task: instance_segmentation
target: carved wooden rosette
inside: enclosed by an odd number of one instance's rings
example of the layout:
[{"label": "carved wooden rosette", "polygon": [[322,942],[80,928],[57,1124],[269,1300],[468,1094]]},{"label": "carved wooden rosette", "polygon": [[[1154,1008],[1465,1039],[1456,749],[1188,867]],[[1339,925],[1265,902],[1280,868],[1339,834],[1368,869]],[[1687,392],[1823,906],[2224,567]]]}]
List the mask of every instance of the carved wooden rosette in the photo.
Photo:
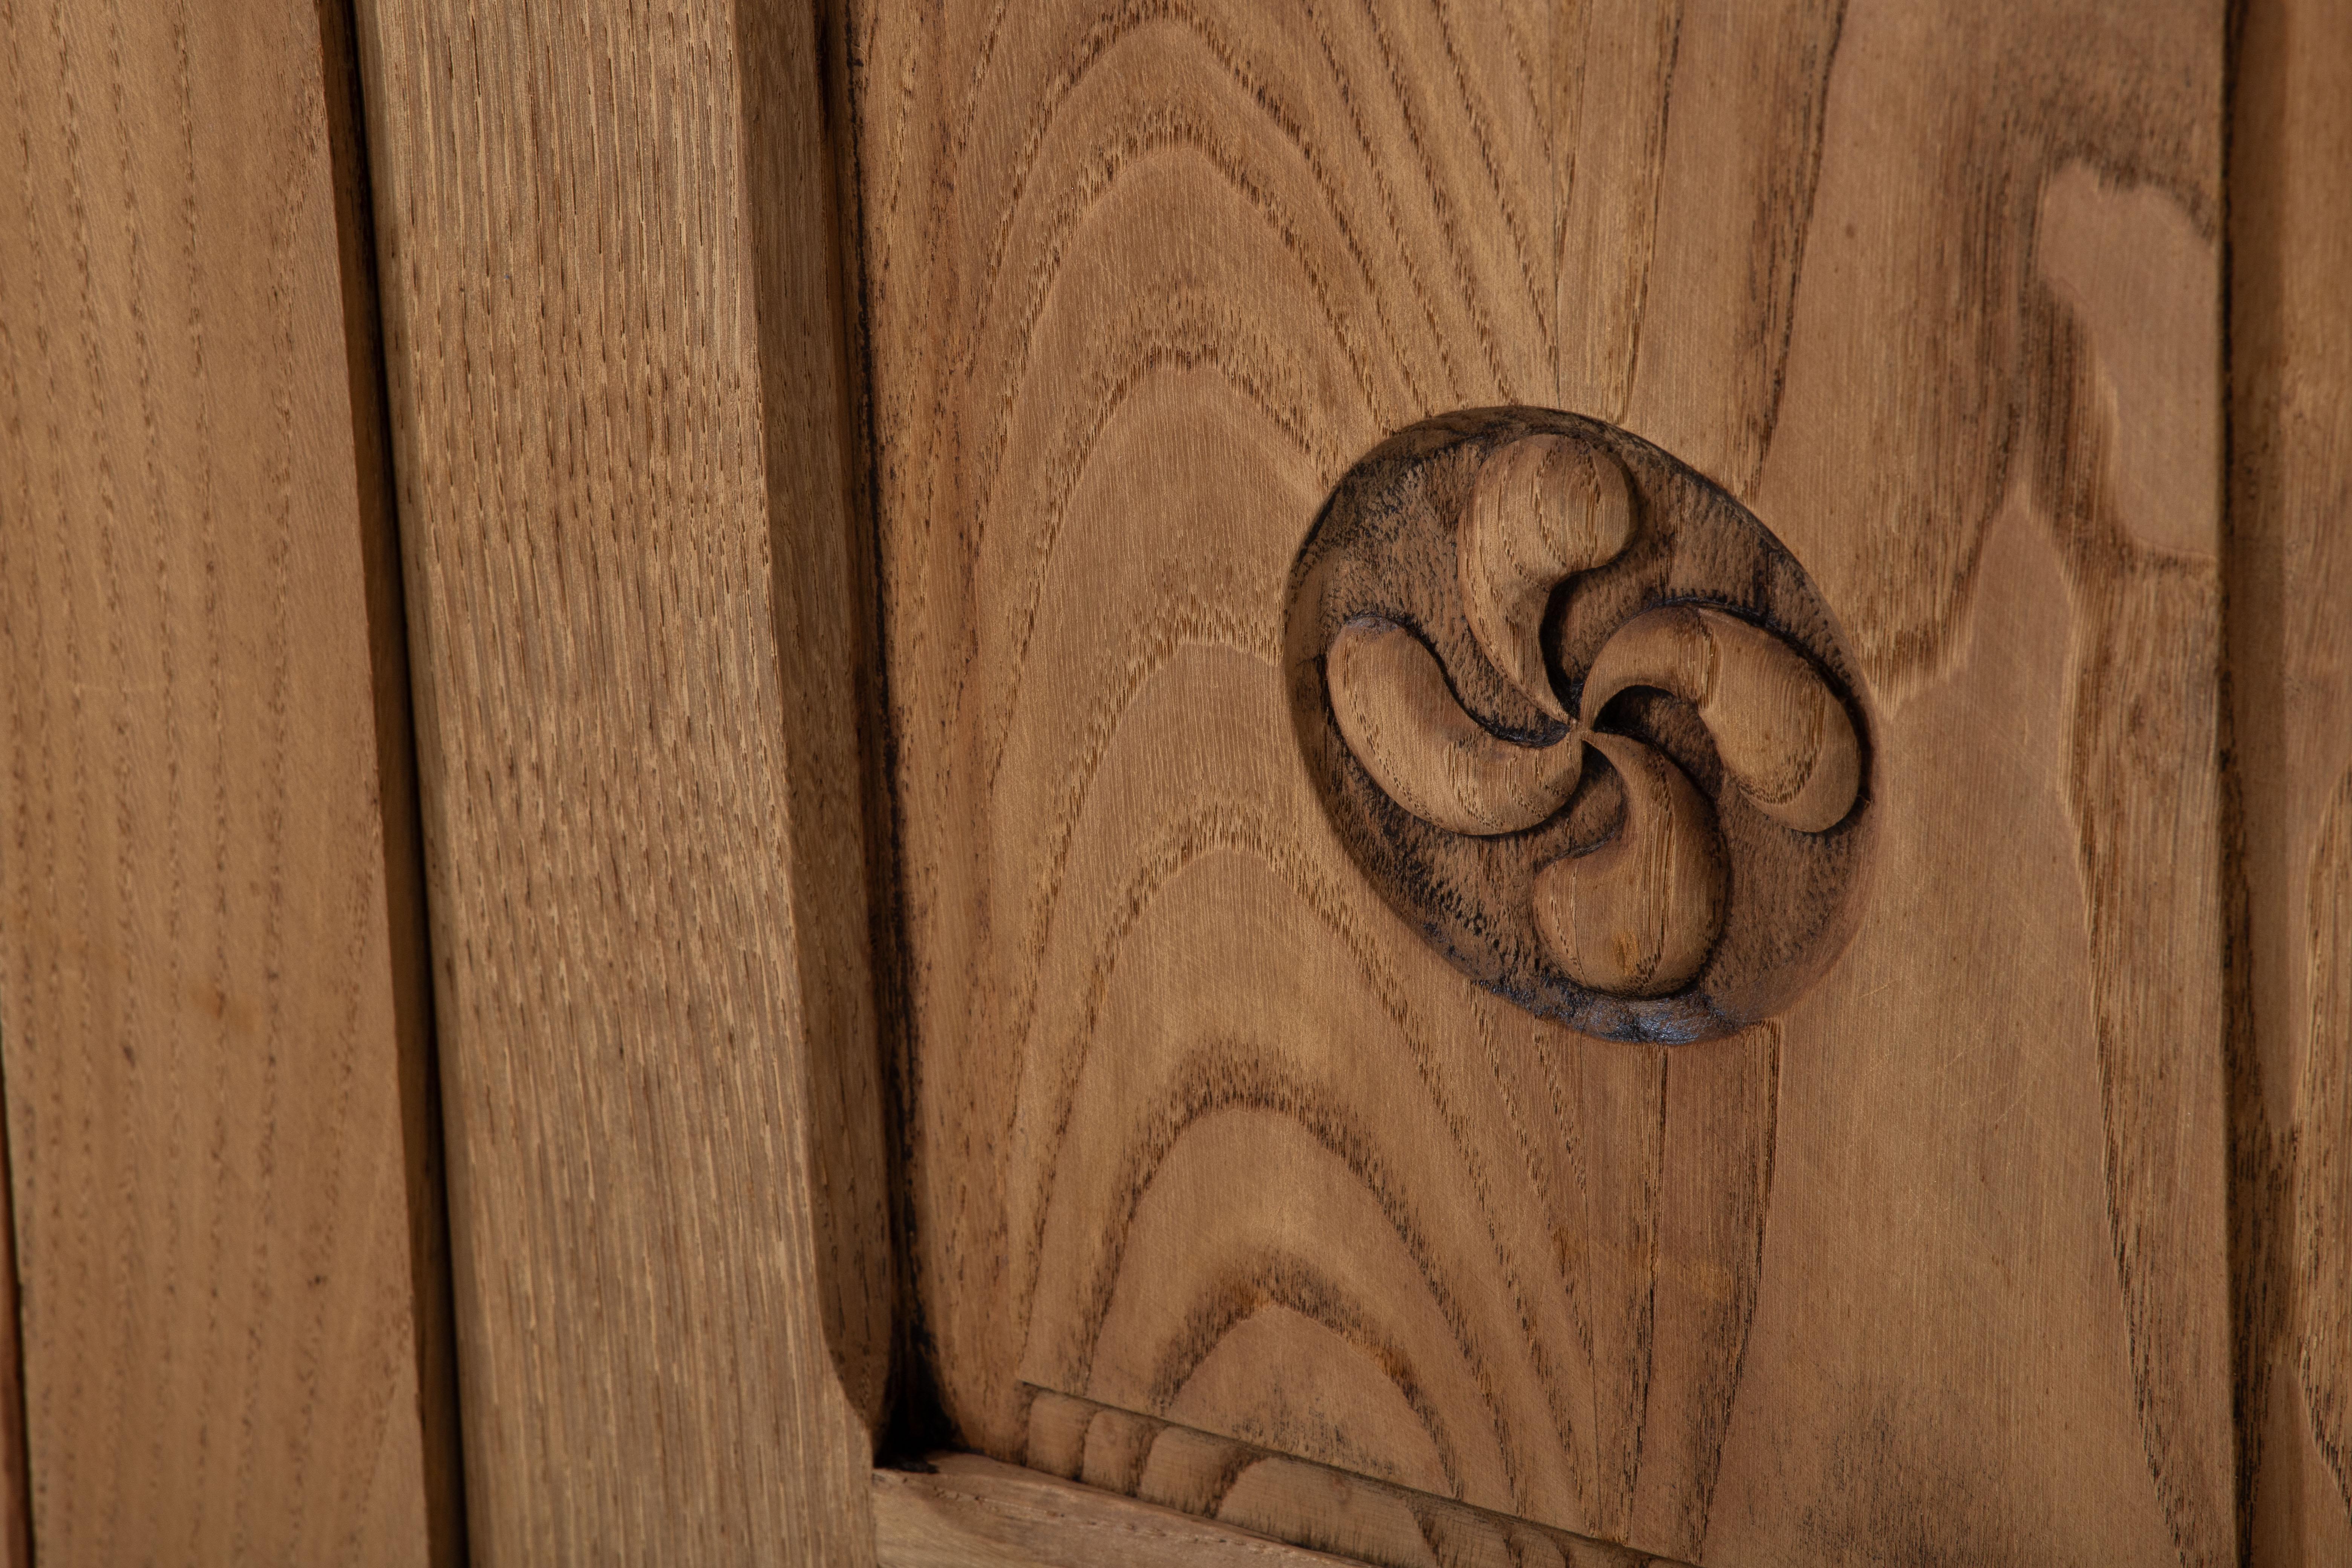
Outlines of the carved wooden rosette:
[{"label": "carved wooden rosette", "polygon": [[1606,1037],[1675,1042],[1716,1037],[1778,1012],[1823,970],[1851,934],[1873,832],[1866,721],[1850,658],[1819,595],[1788,551],[1740,504],[1672,457],[1625,432],[1569,414],[1515,407],[1454,414],[1411,427],[1380,446],[1343,478],[1303,547],[1293,574],[1286,649],[1293,710],[1303,751],[1339,835],[1383,898],[1475,983],[1525,1007]]}]

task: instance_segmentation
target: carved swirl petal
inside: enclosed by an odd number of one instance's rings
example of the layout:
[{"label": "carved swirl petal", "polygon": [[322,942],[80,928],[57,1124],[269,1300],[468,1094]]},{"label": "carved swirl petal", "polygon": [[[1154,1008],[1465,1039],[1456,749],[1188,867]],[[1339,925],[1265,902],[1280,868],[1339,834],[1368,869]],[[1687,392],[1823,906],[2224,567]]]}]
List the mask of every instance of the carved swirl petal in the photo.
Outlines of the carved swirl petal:
[{"label": "carved swirl petal", "polygon": [[1766,816],[1795,830],[1816,834],[1839,823],[1853,807],[1860,786],[1860,747],[1847,710],[1809,662],[1774,635],[1722,612],[1693,606],[1669,606],[1640,615],[1615,632],[1594,660],[1581,694],[1580,717],[1589,726],[1617,694],[1634,686],[1658,688],[1691,702],[1710,731],[1727,773]]},{"label": "carved swirl petal", "polygon": [[1556,436],[1539,435],[1510,443],[1486,459],[1478,471],[1455,551],[1460,591],[1473,634],[1484,654],[1535,703],[1556,720],[1570,718],[1550,684],[1540,644],[1540,630],[1551,592],[1566,577],[1606,563],[1623,549],[1633,530],[1630,489],[1622,468],[1602,449]]},{"label": "carved swirl petal", "polygon": [[1595,850],[1553,862],[1538,872],[1533,888],[1537,929],[1570,979],[1592,990],[1620,996],[1659,996],[1679,990],[1696,976],[1714,944],[1725,914],[1727,881],[1714,812],[1680,768],[1650,747],[1623,736],[1588,732],[1584,740],[1605,756],[1624,784],[1625,816],[1621,830]]},{"label": "carved swirl petal", "polygon": [[1565,803],[1581,776],[1582,743],[1574,734],[1547,747],[1520,746],[1496,737],[1474,720],[1455,700],[1436,658],[1410,630],[1381,618],[1361,617],[1345,624],[1327,652],[1327,682],[1338,724],[1348,747],[1389,796],[1415,816],[1452,832],[1482,837],[1524,830],[1548,819]]}]

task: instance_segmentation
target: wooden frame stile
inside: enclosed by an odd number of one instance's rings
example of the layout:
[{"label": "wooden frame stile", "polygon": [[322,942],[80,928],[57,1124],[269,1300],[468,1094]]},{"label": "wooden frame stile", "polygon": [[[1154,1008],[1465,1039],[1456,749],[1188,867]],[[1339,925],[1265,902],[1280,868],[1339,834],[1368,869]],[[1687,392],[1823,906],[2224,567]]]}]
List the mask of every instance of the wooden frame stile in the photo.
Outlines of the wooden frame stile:
[{"label": "wooden frame stile", "polygon": [[851,1564],[871,1560],[869,1460],[887,1359],[890,1288],[866,916],[841,359],[823,248],[760,245],[768,223],[803,236],[824,203],[810,9],[699,4],[612,6],[566,17],[443,0],[368,0],[360,7],[375,165],[445,1068],[471,1549],[482,1564],[606,1556]]},{"label": "wooden frame stile", "polygon": [[[863,79],[844,0],[631,0],[566,9],[477,0],[203,0],[72,17],[65,0],[0,4],[0,134],[20,160],[0,224],[0,1034],[5,1122],[0,1346],[0,1563],[183,1557],[526,1563],[611,1558],[922,1568],[970,1563],[1309,1566],[1339,1550],[1378,1563],[1544,1562],[1630,1568],[1637,1554],[1070,1394],[1030,1388],[1003,1400],[1003,1442],[1034,1468],[945,1452],[875,1468],[877,1448],[943,1440],[923,1415],[905,1252],[902,976],[876,495],[889,474],[866,402],[869,219],[852,100]],[[2183,1559],[2303,1568],[2352,1552],[2352,321],[2341,281],[2352,267],[2352,47],[2318,0],[2252,0],[2238,11],[2227,185],[2230,421],[2223,759],[2235,1492],[2201,1501]]]},{"label": "wooden frame stile", "polygon": [[0,1416],[0,1562],[457,1562],[462,1552],[452,1459],[454,1422],[407,705],[352,46],[341,0],[190,0],[174,6],[0,5],[0,133],[11,176],[0,211],[0,995],[16,1276]]},{"label": "wooden frame stile", "polygon": [[2342,173],[2352,161],[2352,36],[2325,0],[2252,0],[2240,13],[2230,171],[2231,450],[2228,599],[2233,902],[2231,934],[2233,1314],[2236,1320],[2241,1559],[2257,1568],[2298,1568],[2352,1560],[2352,203]]}]

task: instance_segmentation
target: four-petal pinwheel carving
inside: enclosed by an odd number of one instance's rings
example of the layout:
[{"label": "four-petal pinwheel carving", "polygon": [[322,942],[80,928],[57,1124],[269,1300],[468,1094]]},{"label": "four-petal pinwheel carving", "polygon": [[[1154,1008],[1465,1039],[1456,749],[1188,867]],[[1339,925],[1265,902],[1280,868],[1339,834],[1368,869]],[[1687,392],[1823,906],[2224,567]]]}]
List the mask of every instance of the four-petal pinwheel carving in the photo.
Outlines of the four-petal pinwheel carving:
[{"label": "four-petal pinwheel carving", "polygon": [[[1718,946],[1731,906],[1734,870],[1718,813],[1734,791],[1758,818],[1793,837],[1828,835],[1856,810],[1865,757],[1853,710],[1811,656],[1745,604],[1690,593],[1609,596],[1623,617],[1604,632],[1579,677],[1546,652],[1547,622],[1561,597],[1637,546],[1643,507],[1612,446],[1573,431],[1537,429],[1486,446],[1454,504],[1416,503],[1452,515],[1450,530],[1387,520],[1358,530],[1357,552],[1434,562],[1450,531],[1454,612],[1424,586],[1392,608],[1374,588],[1353,590],[1371,604],[1349,610],[1327,563],[1303,580],[1327,600],[1321,679],[1338,739],[1385,797],[1442,837],[1549,846],[1518,880],[1544,956],[1575,985],[1606,999],[1664,999],[1692,986]],[[1663,693],[1695,716],[1713,751],[1701,785],[1686,766],[1612,709],[1630,693]],[[1622,806],[1599,843],[1568,844],[1557,830],[1599,760]],[[1453,933],[1494,930],[1493,917],[1439,911]],[[1433,647],[1430,625],[1452,630],[1453,669]],[[1485,719],[1461,695],[1465,676],[1480,681]],[[1490,715],[1515,700],[1533,721],[1495,722]],[[1406,865],[1397,873],[1416,886],[1431,879]],[[1450,909],[1459,894],[1421,892]],[[1506,973],[1511,961],[1498,960],[1474,973]],[[1465,666],[1473,650],[1489,669]],[[1718,491],[1710,504],[1738,511]]]}]

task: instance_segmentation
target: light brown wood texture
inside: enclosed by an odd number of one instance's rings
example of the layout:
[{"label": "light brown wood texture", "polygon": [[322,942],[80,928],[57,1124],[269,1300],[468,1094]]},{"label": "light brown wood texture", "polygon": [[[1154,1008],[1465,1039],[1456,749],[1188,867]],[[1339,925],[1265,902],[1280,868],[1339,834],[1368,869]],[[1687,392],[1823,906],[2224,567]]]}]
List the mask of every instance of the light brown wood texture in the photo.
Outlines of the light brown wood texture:
[{"label": "light brown wood texture", "polygon": [[1480,1510],[1140,1415],[1042,1391],[1030,1407],[1027,1461],[1035,1469],[1387,1568],[1638,1568],[1648,1563],[1675,1568],[1667,1561]]},{"label": "light brown wood texture", "polygon": [[[2223,6],[2218,4],[1435,5],[854,4],[852,85],[911,1008],[909,1257],[945,1410],[964,1442],[1017,1458],[1035,1384],[1444,1497],[1710,1565],[1906,1560],[2218,1564],[2234,1551],[2220,738]],[[1788,545],[1844,629],[1871,713],[1876,866],[1853,945],[1777,1019],[1713,1044],[1666,1048],[1583,1039],[1475,989],[1386,908],[1336,840],[1302,764],[1281,678],[1286,574],[1333,484],[1383,437],[1433,414],[1512,403],[1577,411],[1644,437],[1720,484]]]},{"label": "light brown wood texture", "polygon": [[1480,465],[1469,506],[1460,517],[1456,572],[1460,597],[1479,648],[1543,713],[1564,722],[1570,716],[1551,680],[1541,644],[1542,628],[1555,588],[1565,579],[1609,562],[1622,552],[1633,534],[1633,500],[1623,468],[1604,452],[1559,435],[1538,435],[1505,446]]},{"label": "light brown wood texture", "polygon": [[1340,1568],[1349,1559],[1290,1546],[1247,1531],[1204,1522],[1187,1514],[1079,1486],[975,1455],[943,1452],[930,1457],[929,1473],[878,1468],[872,1477],[872,1500],[880,1568]]},{"label": "light brown wood texture", "polygon": [[374,163],[446,1100],[470,1550],[486,1565],[595,1558],[854,1563],[871,1560],[870,1431],[887,1366],[889,1288],[863,894],[862,795],[853,760],[845,367],[830,247],[814,9],[618,5],[572,15],[438,0],[371,0],[361,7]]},{"label": "light brown wood texture", "polygon": [[[28,1568],[31,1562],[30,1498],[19,1325],[19,1299],[13,1203],[0,1203],[0,1563],[8,1568]],[[5,1084],[0,1084],[0,1170],[6,1170]],[[0,1041],[5,1039],[5,1016],[0,1016]]]},{"label": "light brown wood texture", "polygon": [[1518,833],[1548,820],[1567,802],[1583,775],[1583,736],[1572,732],[1544,745],[1521,745],[1501,739],[1470,715],[1454,697],[1438,659],[1412,631],[1391,622],[1363,617],[1345,624],[1325,655],[1328,700],[1348,748],[1388,796],[1413,816],[1454,834],[1486,836]]},{"label": "light brown wood texture", "polygon": [[1714,814],[1685,776],[1660,753],[1620,737],[1594,734],[1589,738],[1593,750],[1608,760],[1623,793],[1623,821],[1618,837],[1591,853],[1554,862],[1537,873],[1531,891],[1536,925],[1547,946],[1575,982],[1607,994],[1646,997],[1671,994],[1689,984],[1717,941],[1727,900],[1728,872],[1716,840]]},{"label": "light brown wood texture", "polygon": [[453,1561],[457,1554],[438,1205],[426,1102],[427,1023],[397,605],[345,33],[311,4],[198,0],[169,6],[17,4],[0,8],[0,122],[9,177],[0,241],[0,995],[21,1312],[34,1545],[42,1563]]},{"label": "light brown wood texture", "polygon": [[2236,1216],[2232,1263],[2242,1329],[2239,1396],[2247,1561],[2263,1568],[2307,1568],[2352,1561],[2352,197],[2342,174],[2352,163],[2352,40],[2336,8],[2297,0],[2262,0],[2244,8],[2231,158],[2232,473],[2229,604],[2231,713],[2242,908],[2236,939],[2232,1091]]}]

